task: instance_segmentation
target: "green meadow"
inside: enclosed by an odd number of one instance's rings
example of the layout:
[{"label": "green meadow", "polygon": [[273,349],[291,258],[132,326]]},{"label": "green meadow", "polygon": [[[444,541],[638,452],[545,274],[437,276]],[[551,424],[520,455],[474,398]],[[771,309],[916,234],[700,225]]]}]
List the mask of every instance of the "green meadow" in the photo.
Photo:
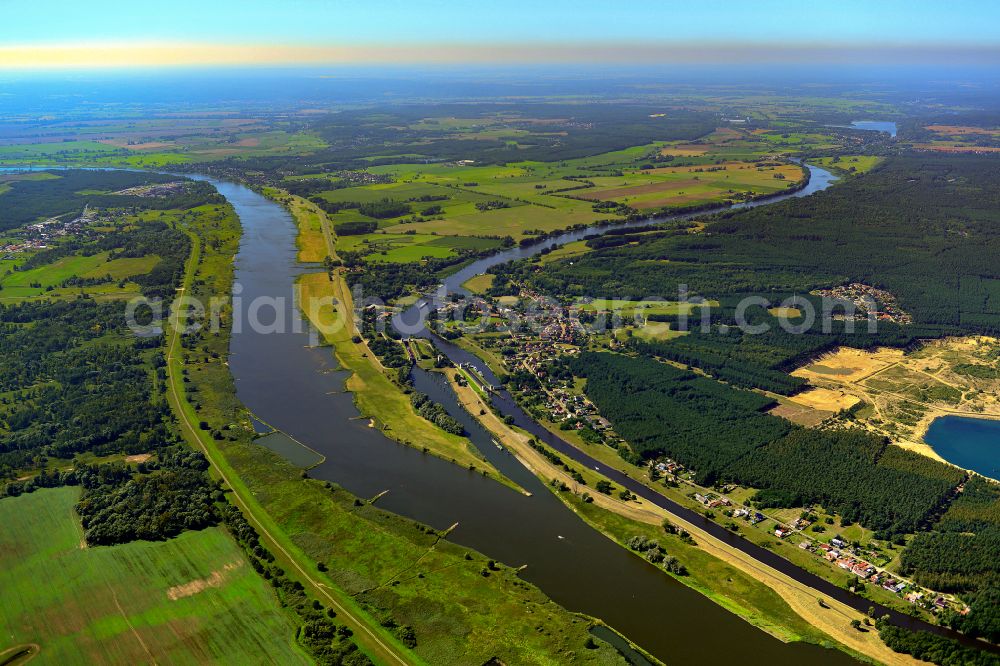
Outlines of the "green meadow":
[{"label": "green meadow", "polygon": [[108,547],[84,547],[82,528],[73,508],[79,496],[78,488],[56,488],[0,501],[0,590],[4,590],[0,613],[0,650],[31,643],[41,646],[35,664],[210,663],[310,663],[295,643],[295,627],[279,606],[271,589],[246,562],[239,547],[221,527],[187,533],[165,542],[140,542]]},{"label": "green meadow", "polygon": [[[148,273],[159,261],[159,257],[152,255],[135,258],[121,258],[108,261],[108,252],[102,252],[91,256],[75,255],[65,257],[47,265],[24,271],[8,271],[0,274],[0,302],[17,301],[45,296],[50,297],[66,297],[85,292],[95,296],[129,296],[139,293],[138,285],[128,282],[119,288],[117,282],[134,276]],[[65,280],[73,277],[88,278],[102,278],[109,275],[114,282],[85,287],[58,287]]]},{"label": "green meadow", "polygon": [[842,173],[861,174],[866,173],[882,162],[884,158],[872,155],[846,155],[842,156],[826,157],[811,159],[810,161],[822,167],[831,169]]},{"label": "green meadow", "polygon": [[403,263],[416,262],[428,258],[443,258],[454,257],[462,250],[487,250],[498,246],[499,242],[494,239],[458,236],[441,236],[433,234],[392,233],[381,232],[371,234],[338,237],[337,251],[361,252],[369,262],[382,262]]}]

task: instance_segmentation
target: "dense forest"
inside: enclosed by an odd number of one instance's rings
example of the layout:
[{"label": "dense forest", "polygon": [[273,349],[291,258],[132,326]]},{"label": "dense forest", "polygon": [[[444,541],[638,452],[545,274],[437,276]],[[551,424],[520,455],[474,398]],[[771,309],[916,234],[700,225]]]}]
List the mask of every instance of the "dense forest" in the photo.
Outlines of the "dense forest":
[{"label": "dense forest", "polygon": [[163,210],[188,208],[205,203],[221,203],[222,199],[208,183],[190,181],[181,193],[169,196],[147,197],[112,194],[117,191],[136,186],[177,181],[178,177],[144,172],[118,171],[58,170],[45,173],[51,176],[38,180],[38,171],[32,179],[9,179],[9,189],[0,195],[0,232],[46,218],[82,212],[86,205],[104,208],[139,208]]},{"label": "dense forest", "polygon": [[[124,301],[99,301],[83,294],[72,299],[27,301],[14,305],[0,305],[0,473],[0,479],[10,478],[17,471],[43,465],[48,457],[67,459],[84,452],[100,455],[146,453],[170,444],[167,407],[161,396],[164,362],[161,337],[135,337],[126,327]],[[31,267],[45,266],[69,254],[94,254],[107,250],[110,259],[156,255],[161,258],[148,273],[132,277],[146,296],[173,296],[191,246],[186,234],[157,220],[78,240],[69,239],[28,259]],[[89,172],[64,171],[61,178],[36,182],[60,189],[67,182],[94,190],[111,190],[146,182],[134,174],[118,172]],[[215,200],[214,190],[200,191],[199,197],[184,199],[191,206]],[[145,205],[154,199],[140,198]]]},{"label": "dense forest", "polygon": [[[757,388],[785,395],[791,394],[805,386],[806,381],[787,373],[809,359],[840,346],[868,349],[880,346],[907,347],[919,339],[938,338],[950,329],[938,327],[902,326],[889,322],[879,322],[874,332],[868,332],[866,322],[829,321],[829,332],[820,326],[800,333],[785,330],[776,318],[762,308],[751,308],[745,312],[745,321],[751,326],[763,325],[767,327],[762,333],[744,332],[737,324],[733,307],[723,300],[712,312],[709,327],[702,330],[699,314],[688,322],[689,334],[664,342],[629,339],[630,348],[641,354],[662,358],[699,368],[722,380],[747,388]],[[788,323],[794,326],[802,320],[792,319]],[[847,326],[856,323],[852,330]],[[818,304],[816,312],[822,312]]]},{"label": "dense forest", "polygon": [[100,455],[115,453],[138,453],[157,448],[166,439],[164,403],[154,399],[151,371],[163,365],[163,355],[149,346],[161,344],[157,338],[128,339],[121,336],[124,327],[123,306],[82,297],[72,301],[36,302],[0,307],[0,387],[0,414],[6,429],[0,437],[0,478],[33,463],[38,456],[67,458],[85,450]]},{"label": "dense forest", "polygon": [[606,353],[585,353],[566,361],[574,375],[586,378],[586,393],[635,452],[644,458],[666,455],[696,470],[699,483],[711,484],[732,463],[756,448],[781,437],[790,430],[791,424],[785,420],[762,413],[773,401],[761,395],[735,389],[710,379],[650,360]]},{"label": "dense forest", "polygon": [[911,655],[916,659],[946,666],[995,666],[1000,664],[1000,655],[971,647],[965,646],[954,640],[924,631],[913,631],[893,625],[885,620],[880,620],[876,624],[880,637],[886,645],[896,652]]},{"label": "dense forest", "polygon": [[919,534],[902,555],[901,569],[923,584],[939,589],[961,593],[973,611],[967,616],[956,615],[948,619],[951,625],[970,634],[984,636],[993,641],[1000,641],[1000,483],[980,477],[972,477],[932,531]]},{"label": "dense forest", "polygon": [[672,297],[681,284],[707,298],[759,294],[777,302],[788,296],[847,282],[860,282],[890,291],[918,324],[957,327],[973,331],[1000,331],[1000,224],[1000,175],[991,159],[977,156],[933,157],[894,157],[863,178],[852,179],[806,198],[788,200],[748,210],[727,211],[710,220],[702,234],[681,236],[669,235],[638,244],[600,249],[572,260],[553,262],[530,276],[535,286],[559,295],[619,298]]},{"label": "dense forest", "polygon": [[878,531],[882,539],[928,527],[928,519],[944,505],[964,476],[963,471],[918,454],[906,451],[860,429],[818,431],[796,427],[785,437],[758,448],[726,469],[724,475],[727,479],[764,489],[763,498],[772,506],[796,507],[816,504],[841,515],[846,521],[857,522]]},{"label": "dense forest", "polygon": [[635,452],[647,459],[665,455],[693,469],[700,484],[730,481],[762,489],[757,500],[771,506],[796,507],[818,504],[850,521],[860,522],[888,538],[927,526],[929,518],[942,508],[966,475],[958,469],[890,445],[885,440],[860,430],[809,430],[760,411],[774,404],[770,399],[645,358],[606,353],[587,352],[566,361],[575,375],[586,378],[585,392]]},{"label": "dense forest", "polygon": [[[417,154],[436,159],[470,159],[480,163],[532,160],[554,161],[577,158],[664,140],[693,139],[715,130],[718,120],[716,114],[677,109],[663,117],[661,107],[614,104],[483,104],[423,105],[339,112],[316,120],[315,129],[331,146],[315,155],[314,160],[330,159],[330,164],[344,167],[367,166],[413,158],[392,158],[394,154]],[[495,125],[527,130],[528,134],[512,146],[508,142],[468,140],[447,125],[426,120],[448,117],[481,119],[483,128]],[[388,156],[375,161],[362,159],[373,154]]]}]

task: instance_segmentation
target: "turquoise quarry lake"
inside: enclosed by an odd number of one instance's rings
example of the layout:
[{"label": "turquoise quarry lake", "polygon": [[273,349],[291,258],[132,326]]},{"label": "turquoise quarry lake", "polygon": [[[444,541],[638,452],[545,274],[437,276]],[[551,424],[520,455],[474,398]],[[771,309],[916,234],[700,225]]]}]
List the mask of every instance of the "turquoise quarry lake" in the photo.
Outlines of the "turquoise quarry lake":
[{"label": "turquoise quarry lake", "polygon": [[972,470],[989,477],[1000,480],[1000,420],[992,420],[948,415],[937,418],[931,424],[924,438],[927,443],[944,459],[963,468]]}]

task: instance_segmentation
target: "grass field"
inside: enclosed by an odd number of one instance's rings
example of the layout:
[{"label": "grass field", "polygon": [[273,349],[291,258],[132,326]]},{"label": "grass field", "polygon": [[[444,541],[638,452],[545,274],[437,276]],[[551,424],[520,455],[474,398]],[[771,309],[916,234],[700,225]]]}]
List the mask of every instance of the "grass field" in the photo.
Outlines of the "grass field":
[{"label": "grass field", "polygon": [[[117,285],[118,281],[150,272],[159,260],[156,255],[134,258],[121,258],[108,261],[108,252],[102,252],[91,256],[73,255],[62,258],[50,264],[25,271],[14,271],[10,268],[0,276],[0,302],[14,302],[42,297],[58,298],[74,296],[82,292],[105,297],[127,297],[139,293],[138,285],[126,282],[122,288]],[[110,275],[113,282],[84,287],[58,287],[62,282],[70,277],[99,278]]]},{"label": "grass field", "polygon": [[418,233],[428,233],[433,232],[444,235],[463,235],[472,236],[495,235],[504,236],[509,235],[516,239],[525,237],[525,231],[532,230],[551,231],[564,229],[575,224],[589,224],[611,217],[607,214],[592,212],[590,204],[581,202],[580,205],[560,208],[548,208],[540,206],[522,206],[457,215],[421,223],[402,223],[388,227],[387,231],[400,232],[412,230]]},{"label": "grass field", "polygon": [[660,322],[645,322],[642,326],[636,329],[634,335],[642,339],[658,341],[667,340],[685,335],[686,333],[682,331],[674,330],[670,323]]},{"label": "grass field", "polygon": [[587,241],[581,240],[567,243],[555,249],[548,253],[539,256],[538,261],[543,265],[562,259],[577,257],[592,251],[592,249],[586,245]]},{"label": "grass field", "polygon": [[596,187],[574,192],[576,196],[603,201],[613,201],[641,209],[645,209],[710,203],[733,197],[738,194],[771,194],[791,187],[803,177],[803,171],[798,165],[788,164],[765,166],[750,162],[728,162],[709,166],[688,166],[666,167],[627,172],[623,175],[588,178]]},{"label": "grass field", "polygon": [[172,663],[310,663],[294,642],[295,626],[283,612],[269,586],[249,567],[236,543],[220,527],[187,533],[163,543],[137,542],[120,546],[83,548],[81,527],[73,508],[80,492],[75,488],[55,488],[0,501],[0,589],[4,590],[0,613],[0,651],[15,644],[36,643],[42,648],[34,663],[73,664]]},{"label": "grass field", "polygon": [[483,251],[499,246],[499,240],[469,236],[447,236],[432,234],[408,233],[388,233],[383,231],[378,233],[337,237],[337,250],[342,251],[361,252],[367,262],[382,263],[380,262],[407,263],[420,261],[430,258],[445,258],[457,256],[459,251],[468,250]]},{"label": "grass field", "polygon": [[866,155],[848,155],[844,156],[813,158],[809,161],[822,167],[831,169],[842,173],[861,174],[868,172],[882,162],[884,158],[876,156]]},{"label": "grass field", "polygon": [[[700,304],[688,302],[649,300],[638,301],[615,299],[592,299],[585,301],[581,300],[573,305],[582,311],[614,313],[620,316],[631,318],[637,316],[691,314],[700,309]],[[718,301],[705,301],[710,307],[718,307]]]},{"label": "grass field", "polygon": [[298,260],[302,262],[322,262],[326,256],[331,255],[327,241],[326,234],[330,233],[326,215],[316,204],[305,199],[274,188],[264,188],[263,194],[284,204],[295,219],[299,230],[296,240],[298,251]]},{"label": "grass field", "polygon": [[483,294],[491,287],[494,281],[495,275],[486,273],[475,276],[471,278],[462,284],[462,287],[474,294]]}]

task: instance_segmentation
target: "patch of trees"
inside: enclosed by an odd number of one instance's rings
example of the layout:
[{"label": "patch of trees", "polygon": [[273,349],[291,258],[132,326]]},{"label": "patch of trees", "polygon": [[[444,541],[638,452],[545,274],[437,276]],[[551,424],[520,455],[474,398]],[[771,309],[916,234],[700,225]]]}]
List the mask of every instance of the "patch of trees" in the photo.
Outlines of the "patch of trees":
[{"label": "patch of trees", "polygon": [[412,212],[410,205],[405,202],[396,201],[388,198],[385,198],[377,201],[361,203],[358,207],[358,211],[363,215],[377,219],[387,219],[410,214]]},{"label": "patch of trees", "polygon": [[156,221],[141,225],[138,229],[110,234],[97,242],[98,250],[109,250],[109,260],[121,258],[139,258],[155,254],[161,259],[146,273],[133,276],[129,279],[139,285],[143,295],[150,299],[159,298],[167,301],[175,296],[175,288],[182,280],[186,262],[191,250],[190,238],[180,230],[168,227],[165,223]]},{"label": "patch of trees", "polygon": [[975,156],[935,157],[895,157],[863,178],[853,179],[809,197],[788,200],[753,209],[721,213],[705,227],[710,246],[701,245],[683,237],[663,237],[647,243],[602,249],[568,261],[551,262],[536,278],[536,285],[554,294],[625,298],[677,294],[679,284],[711,297],[752,294],[782,297],[848,281],[870,284],[896,294],[900,304],[919,324],[953,326],[972,331],[1000,331],[1000,310],[992,305],[1000,270],[994,258],[1000,254],[1000,228],[996,223],[996,210],[1000,209],[1000,176],[990,158]]},{"label": "patch of trees", "polygon": [[509,208],[510,204],[508,201],[500,199],[491,199],[493,200],[482,201],[475,204],[477,210],[485,212],[486,211],[505,208]]},{"label": "patch of trees", "polygon": [[0,210],[0,231],[14,228],[46,218],[81,213],[86,205],[108,208],[128,208],[133,207],[162,210],[176,208],[187,208],[208,203],[222,203],[222,199],[208,183],[191,182],[178,194],[161,197],[145,197],[99,193],[112,192],[136,186],[177,181],[179,177],[141,172],[77,170],[54,170],[47,173],[57,177],[43,180],[10,180],[10,189],[4,193]]},{"label": "patch of trees", "polygon": [[430,397],[420,392],[414,392],[411,396],[411,403],[419,415],[447,432],[457,435],[464,435],[464,428],[458,421],[448,414],[445,408],[440,404],[430,399]]},{"label": "patch of trees", "polygon": [[43,469],[36,475],[23,481],[11,481],[0,489],[0,497],[17,496],[43,488],[79,486],[84,490],[76,508],[84,529],[86,542],[91,545],[109,545],[141,540],[155,541],[170,538],[190,529],[200,529],[218,523],[213,503],[218,493],[206,474],[208,463],[202,454],[177,445],[157,449],[157,459],[141,463],[134,467],[124,463],[82,464],[65,471],[50,471]]},{"label": "patch of trees", "polygon": [[775,403],[770,398],[734,388],[653,360],[606,353],[587,352],[566,361],[574,375],[586,378],[586,394],[636,453],[646,459],[666,455],[695,470],[699,483],[710,485],[733,462],[757,447],[782,437],[792,427],[787,421],[761,412]]},{"label": "patch of trees", "polygon": [[932,531],[918,534],[901,556],[901,570],[922,584],[940,590],[961,593],[971,610],[967,615],[952,614],[944,621],[955,628],[974,636],[982,636],[994,642],[1000,641],[1000,484],[981,477],[972,477]]},{"label": "patch of trees", "polygon": [[708,486],[717,481],[731,481],[764,489],[758,500],[769,506],[795,507],[816,504],[883,533],[886,538],[923,527],[947,504],[964,475],[961,470],[890,445],[883,439],[857,429],[822,431],[800,428],[761,411],[775,403],[763,395],[740,390],[653,360],[606,353],[586,352],[566,362],[575,375],[586,378],[585,392],[634,451],[646,459],[666,455],[694,470],[698,483]]},{"label": "patch of trees", "polygon": [[665,549],[656,540],[647,538],[641,535],[637,535],[630,538],[626,544],[628,548],[643,555],[649,562],[659,566],[670,572],[680,576],[687,576],[688,572],[685,566],[678,561],[676,557],[669,555]]},{"label": "patch of trees", "polygon": [[359,235],[371,233],[375,231],[378,227],[377,222],[363,221],[347,221],[334,225],[334,230],[338,236]]},{"label": "patch of trees", "polygon": [[945,505],[964,476],[961,470],[888,444],[885,440],[859,429],[817,431],[796,427],[785,436],[753,451],[727,468],[722,475],[728,480],[765,489],[760,498],[763,504],[771,506],[796,507],[818,504],[850,521],[857,522],[880,532],[882,539],[928,526],[929,519]]},{"label": "patch of trees", "polygon": [[981,650],[963,645],[957,641],[925,631],[913,631],[893,625],[885,620],[880,620],[875,623],[881,640],[895,652],[912,655],[916,659],[946,666],[995,666],[1000,663],[1000,656],[985,650]]},{"label": "patch of trees", "polygon": [[86,491],[75,509],[81,517],[87,543],[91,545],[109,545],[141,540],[155,541],[173,537],[186,530],[196,530],[217,524],[218,518],[213,506],[215,490],[205,473],[209,463],[200,453],[184,451],[165,456],[159,468],[147,474],[137,474],[123,483],[99,485]]},{"label": "patch of trees", "polygon": [[570,466],[556,453],[543,445],[533,438],[529,441],[529,445],[547,459],[554,465],[563,468],[578,483],[586,486],[586,482],[580,471]]},{"label": "patch of trees", "polygon": [[380,262],[366,264],[362,253],[348,252],[340,252],[344,265],[352,269],[347,275],[350,286],[361,285],[364,298],[375,298],[388,302],[411,291],[429,288],[439,283],[444,275],[453,271],[479,256],[491,253],[493,248],[458,250],[457,256],[444,258],[431,258],[418,262],[400,263]]},{"label": "patch of trees", "polygon": [[410,364],[410,360],[400,343],[394,340],[385,338],[380,335],[374,335],[367,338],[369,347],[379,358],[385,367],[396,368],[408,368]]},{"label": "patch of trees", "polygon": [[292,195],[303,197],[307,199],[328,190],[336,189],[337,185],[326,178],[302,178],[300,179],[285,179],[281,181],[280,186]]}]

